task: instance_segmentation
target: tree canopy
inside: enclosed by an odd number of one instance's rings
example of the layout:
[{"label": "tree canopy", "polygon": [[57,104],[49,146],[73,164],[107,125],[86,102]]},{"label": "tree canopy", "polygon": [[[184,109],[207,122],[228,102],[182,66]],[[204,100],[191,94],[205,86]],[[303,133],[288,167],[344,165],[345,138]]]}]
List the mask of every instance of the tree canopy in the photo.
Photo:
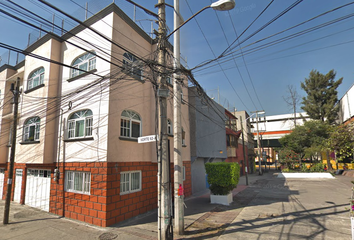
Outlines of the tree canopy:
[{"label": "tree canopy", "polygon": [[303,126],[297,126],[290,134],[286,135],[279,140],[283,147],[288,149],[299,155],[300,159],[304,158],[313,159],[317,159],[319,153],[327,147],[326,142],[329,136],[329,130],[330,126],[328,123],[317,120],[306,121]]},{"label": "tree canopy", "polygon": [[332,126],[332,127],[329,133],[329,137],[327,141],[327,145],[330,150],[335,152],[337,160],[341,161],[348,157],[352,156],[353,155],[354,143],[354,123],[350,123],[348,124],[344,124],[336,126]]},{"label": "tree canopy", "polygon": [[312,70],[308,78],[305,78],[305,82],[301,82],[301,88],[307,93],[307,97],[303,97],[302,105],[303,103],[302,109],[307,112],[310,118],[317,120],[326,121],[329,123],[334,123],[338,116],[339,107],[338,103],[337,90],[338,86],[342,83],[343,77],[335,81],[336,74],[334,70],[331,70],[325,75],[316,70]]}]

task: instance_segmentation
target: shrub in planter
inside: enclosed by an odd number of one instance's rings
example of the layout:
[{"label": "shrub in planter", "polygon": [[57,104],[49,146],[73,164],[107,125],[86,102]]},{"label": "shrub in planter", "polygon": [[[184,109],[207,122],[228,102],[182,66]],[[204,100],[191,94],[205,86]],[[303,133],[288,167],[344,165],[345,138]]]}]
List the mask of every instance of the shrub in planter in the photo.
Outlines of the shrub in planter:
[{"label": "shrub in planter", "polygon": [[233,163],[220,162],[216,163],[206,163],[205,168],[206,168],[206,172],[208,176],[208,182],[210,186],[211,193],[214,195],[226,195],[230,193],[230,191],[234,189],[237,185],[239,181],[240,173],[240,167],[238,163]]}]

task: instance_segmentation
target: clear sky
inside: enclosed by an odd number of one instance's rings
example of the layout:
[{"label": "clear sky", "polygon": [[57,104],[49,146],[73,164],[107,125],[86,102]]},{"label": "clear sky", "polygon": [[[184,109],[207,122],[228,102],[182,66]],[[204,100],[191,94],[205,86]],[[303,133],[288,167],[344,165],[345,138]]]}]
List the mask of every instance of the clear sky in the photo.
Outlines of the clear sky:
[{"label": "clear sky", "polygon": [[[211,9],[206,10],[181,28],[181,53],[195,77],[209,95],[217,100],[219,91],[219,101],[225,108],[249,111],[265,110],[267,115],[283,114],[292,112],[283,99],[287,94],[288,85],[293,85],[301,97],[306,95],[299,86],[314,68],[324,74],[333,69],[337,72],[337,79],[343,77],[343,83],[338,89],[338,98],[342,97],[354,83],[354,59],[354,4],[326,14],[313,20],[294,28],[257,43],[262,39],[285,30],[335,8],[352,2],[348,0],[307,0],[301,1],[287,0],[236,0],[236,7],[232,10],[225,12],[217,12]],[[0,13],[0,42],[21,48],[25,48],[28,40],[28,33],[35,31],[29,27],[12,20]],[[86,1],[76,0],[49,0],[47,1],[77,17],[84,17],[84,11],[77,5],[84,6]],[[194,0],[180,0],[180,11],[185,20],[207,5],[211,4],[211,0],[200,1]],[[34,0],[13,0],[17,3],[48,19],[52,18],[53,10]],[[150,25],[153,18],[138,9],[135,14],[137,23],[147,32],[151,32]],[[93,0],[88,3],[90,10],[95,11],[106,6],[114,0]],[[134,17],[134,11],[132,5],[124,0],[115,0],[116,4],[124,10],[129,16]],[[155,12],[157,0],[135,0],[135,2]],[[170,30],[173,29],[173,14],[172,9],[167,9],[167,22]],[[279,18],[269,22],[290,6],[298,2],[299,3]],[[218,57],[228,49],[224,56],[203,66],[197,67]],[[256,19],[269,3],[268,9],[245,31],[248,26]],[[321,28],[317,28],[337,19],[338,22]],[[166,3],[173,5],[173,0],[166,0]],[[0,48],[0,56],[7,51]],[[243,33],[239,39],[240,45],[236,38]],[[0,9],[6,9],[1,4]],[[57,19],[61,15],[56,13]],[[267,26],[260,31],[262,26]],[[1,0],[2,4],[7,1]],[[155,30],[158,25],[154,24]]]}]

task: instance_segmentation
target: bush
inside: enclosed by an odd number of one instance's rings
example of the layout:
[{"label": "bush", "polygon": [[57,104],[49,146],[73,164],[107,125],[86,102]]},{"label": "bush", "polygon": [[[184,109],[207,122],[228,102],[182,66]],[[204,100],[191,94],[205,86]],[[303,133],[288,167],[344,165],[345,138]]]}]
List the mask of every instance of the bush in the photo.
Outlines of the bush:
[{"label": "bush", "polygon": [[320,163],[315,163],[317,164],[312,165],[310,169],[311,172],[323,172],[324,170],[324,164]]},{"label": "bush", "polygon": [[301,172],[309,172],[310,171],[309,167],[308,169],[306,163],[302,163],[301,166]]},{"label": "bush", "polygon": [[216,163],[206,163],[205,168],[206,168],[206,172],[208,175],[208,183],[209,183],[212,194],[217,195],[227,195],[232,190],[236,187],[239,181],[240,173],[240,167],[238,163],[231,163],[220,162]]}]

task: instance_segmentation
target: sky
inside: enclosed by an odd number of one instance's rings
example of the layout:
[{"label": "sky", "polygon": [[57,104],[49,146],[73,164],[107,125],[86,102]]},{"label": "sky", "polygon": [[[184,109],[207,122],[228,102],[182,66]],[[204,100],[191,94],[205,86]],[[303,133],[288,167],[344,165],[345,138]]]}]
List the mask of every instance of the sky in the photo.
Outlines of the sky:
[{"label": "sky", "polygon": [[[287,105],[283,98],[289,97],[288,88],[292,85],[297,91],[300,97],[307,96],[301,88],[301,83],[308,77],[311,70],[316,70],[324,74],[333,69],[337,72],[336,80],[343,77],[343,82],[338,89],[338,96],[339,100],[350,88],[354,82],[354,46],[354,3],[340,9],[324,14],[329,11],[352,2],[348,0],[306,0],[302,1],[290,0],[236,0],[236,5],[234,9],[224,12],[218,12],[212,9],[207,9],[195,17],[181,28],[181,46],[182,64],[192,70],[193,75],[208,94],[226,108],[230,110],[245,110],[249,113],[258,110],[264,110],[268,116],[272,115],[292,113],[292,108]],[[29,32],[33,34],[35,30],[0,13],[0,42],[23,49],[27,46]],[[153,17],[138,9],[134,12],[133,5],[124,0],[115,0],[116,4],[141,26],[147,32],[151,32],[151,24]],[[79,18],[84,18],[85,14],[82,8],[87,1],[75,0],[47,0],[47,1],[70,14]],[[204,7],[211,4],[211,0],[200,1],[194,0],[180,0],[180,11],[183,18],[187,19]],[[48,19],[52,19],[52,15],[55,11],[34,0],[12,0],[16,3]],[[96,12],[109,4],[114,0],[93,0],[88,2],[90,11]],[[139,4],[156,13],[157,0],[134,0]],[[166,15],[169,31],[173,31],[173,8],[166,7]],[[62,16],[56,12],[55,21],[60,24]],[[6,49],[0,47],[0,56],[6,56]],[[295,26],[321,14],[323,15],[296,27]],[[168,4],[173,5],[173,0],[165,0]],[[292,5],[295,6],[286,12],[283,11]],[[153,27],[157,30],[157,25],[153,22]],[[301,111],[301,103],[296,111]],[[67,24],[66,29],[74,27]],[[0,3],[6,3],[6,0],[0,0]],[[335,21],[339,21],[330,25],[325,25]],[[1,4],[0,9],[6,9]],[[277,18],[282,11],[283,15]]]}]

